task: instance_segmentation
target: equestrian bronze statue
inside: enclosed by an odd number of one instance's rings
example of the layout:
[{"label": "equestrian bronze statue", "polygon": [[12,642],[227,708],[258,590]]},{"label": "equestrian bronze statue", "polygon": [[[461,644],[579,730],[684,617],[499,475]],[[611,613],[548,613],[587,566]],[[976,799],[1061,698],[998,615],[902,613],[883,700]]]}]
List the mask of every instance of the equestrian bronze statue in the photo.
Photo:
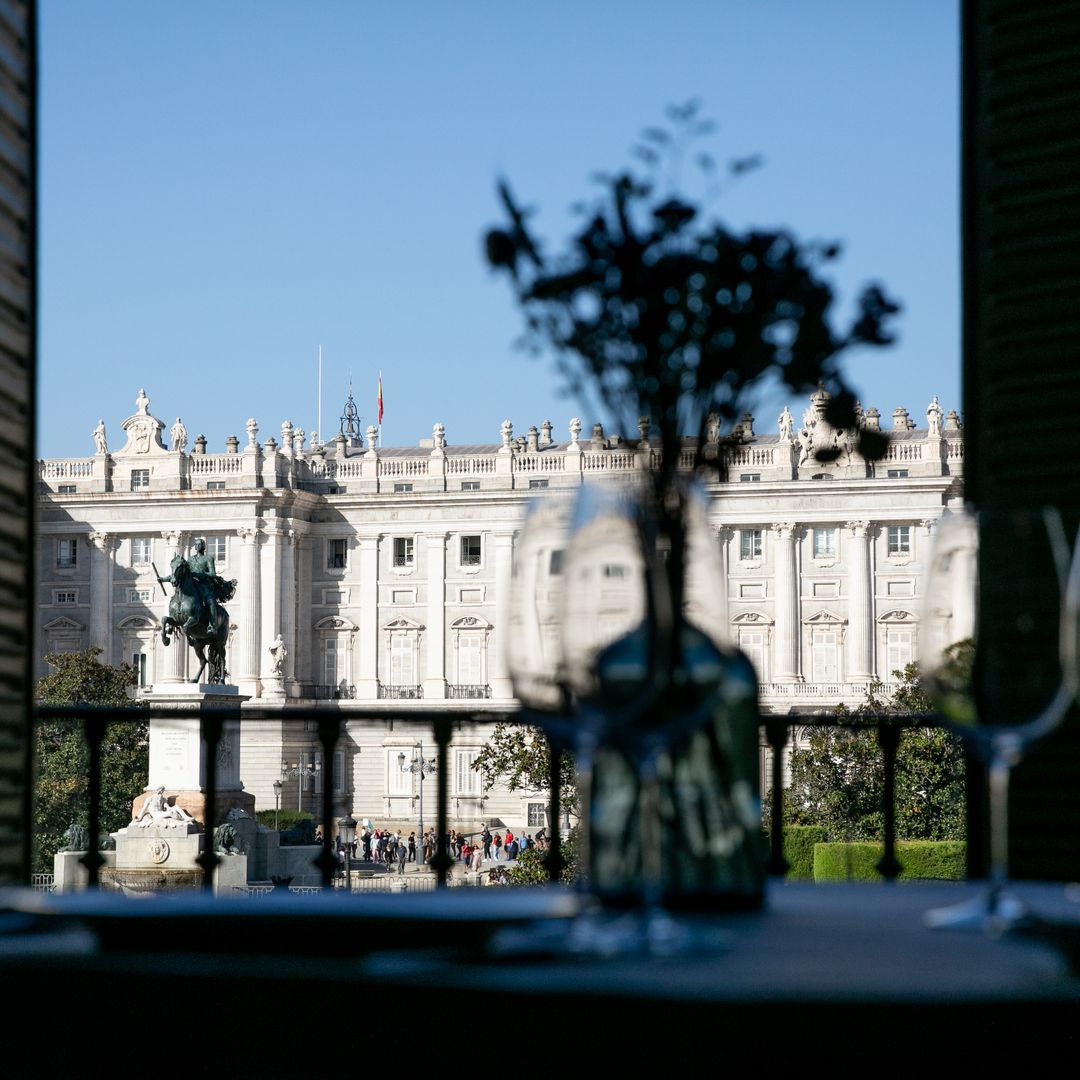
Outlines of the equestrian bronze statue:
[{"label": "equestrian bronze statue", "polygon": [[209,667],[209,683],[224,683],[227,675],[225,648],[229,631],[229,615],[221,603],[232,599],[237,584],[235,580],[225,580],[218,575],[213,557],[206,554],[205,540],[199,538],[195,544],[195,553],[186,559],[178,553],[172,560],[170,577],[157,576],[163,588],[166,581],[174,586],[174,591],[170,601],[168,615],[162,620],[162,642],[168,647],[173,632],[184,636],[199,658],[200,666],[193,682],[200,683],[204,673]]}]

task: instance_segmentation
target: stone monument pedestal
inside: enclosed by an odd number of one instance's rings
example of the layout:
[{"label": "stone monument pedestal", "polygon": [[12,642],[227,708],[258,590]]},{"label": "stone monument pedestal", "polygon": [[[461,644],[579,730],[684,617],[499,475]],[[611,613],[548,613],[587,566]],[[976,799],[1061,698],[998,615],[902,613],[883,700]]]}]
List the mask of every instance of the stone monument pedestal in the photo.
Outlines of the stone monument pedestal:
[{"label": "stone monument pedestal", "polygon": [[[206,754],[201,739],[200,722],[196,714],[190,720],[178,717],[151,718],[150,726],[149,780],[147,794],[136,797],[132,809],[133,819],[138,816],[149,792],[163,786],[175,805],[186,811],[201,826],[205,821]],[[219,825],[225,821],[230,810],[240,809],[254,818],[255,797],[243,789],[239,770],[240,758],[240,723],[238,719],[224,724],[217,757],[215,820]],[[148,704],[191,709],[194,714],[203,704],[222,706],[240,704],[249,699],[234,686],[217,684],[169,683],[154,686],[146,698]]]}]

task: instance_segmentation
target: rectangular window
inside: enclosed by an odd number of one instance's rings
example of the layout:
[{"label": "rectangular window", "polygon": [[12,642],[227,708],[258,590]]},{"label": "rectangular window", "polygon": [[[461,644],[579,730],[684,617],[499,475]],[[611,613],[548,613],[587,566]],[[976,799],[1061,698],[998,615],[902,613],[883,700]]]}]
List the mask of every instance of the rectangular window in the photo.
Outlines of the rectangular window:
[{"label": "rectangular window", "polygon": [[78,590],[55,590],[53,596],[53,603],[56,605],[73,605],[77,603],[78,597]]},{"label": "rectangular window", "polygon": [[329,539],[327,542],[327,569],[344,569],[346,566],[347,550],[347,539]]},{"label": "rectangular window", "polygon": [[344,638],[335,637],[327,637],[324,642],[324,682],[326,686],[337,687],[346,681],[346,670],[345,643]]},{"label": "rectangular window", "polygon": [[219,566],[227,562],[227,538],[223,536],[209,536],[205,538],[206,540],[206,553],[215,560],[215,564]]},{"label": "rectangular window", "polygon": [[56,566],[62,568],[74,568],[77,564],[77,549],[78,541],[75,539],[61,539],[57,541],[56,556]]},{"label": "rectangular window", "polygon": [[627,565],[616,563],[605,563],[602,568],[602,576],[607,579],[614,579],[621,580],[627,578],[629,574]]},{"label": "rectangular window", "polygon": [[557,549],[550,552],[549,573],[550,576],[559,576],[563,573],[564,551]]},{"label": "rectangular window", "polygon": [[837,550],[837,528],[813,528],[813,558],[835,557]]},{"label": "rectangular window", "polygon": [[765,631],[756,629],[739,628],[739,648],[751,661],[759,681],[764,681],[765,675],[765,668],[764,664],[765,656]]},{"label": "rectangular window", "polygon": [[400,747],[387,749],[387,791],[390,796],[409,796],[413,794],[413,775],[409,770],[412,753],[410,749]]},{"label": "rectangular window", "polygon": [[413,483],[394,483],[394,493],[411,493],[413,490]]},{"label": "rectangular window", "polygon": [[128,589],[128,602],[134,604],[146,604],[151,602],[153,597],[153,590],[148,588],[144,589]]},{"label": "rectangular window", "polygon": [[391,636],[390,645],[390,685],[408,687],[417,685],[415,663],[415,634],[409,633],[395,633]]},{"label": "rectangular window", "polygon": [[749,482],[761,482],[761,473],[742,473],[739,478],[740,482],[746,483]]},{"label": "rectangular window", "polygon": [[543,479],[530,479],[529,484],[529,489],[536,490],[549,488],[549,480],[545,478]]},{"label": "rectangular window", "polygon": [[132,655],[131,661],[132,665],[135,670],[135,677],[136,685],[144,688],[147,684],[147,655],[141,652],[137,652]]},{"label": "rectangular window", "polygon": [[462,685],[478,686],[484,684],[483,669],[483,647],[484,635],[479,632],[460,632],[458,639],[458,663],[457,682]]},{"label": "rectangular window", "polygon": [[76,493],[76,485],[68,484],[58,485],[57,493],[61,495],[72,495]]},{"label": "rectangular window", "polygon": [[533,828],[543,828],[546,824],[546,805],[543,803],[529,803],[527,806],[527,817],[528,827]]},{"label": "rectangular window", "polygon": [[910,554],[910,526],[889,526],[887,531],[888,541],[888,552],[889,556]]},{"label": "rectangular window", "polygon": [[147,537],[133,537],[131,540],[131,566],[145,566],[150,564],[152,556],[151,552],[152,544],[151,538]]},{"label": "rectangular window", "polygon": [[749,560],[761,558],[763,547],[763,534],[761,529],[740,530],[740,559]]},{"label": "rectangular window", "polygon": [[223,490],[227,487],[225,481],[208,481],[206,488],[208,490]]},{"label": "rectangular window", "polygon": [[476,751],[457,750],[455,754],[456,766],[456,794],[460,796],[475,796],[480,794],[480,775],[473,767],[477,755]]},{"label": "rectangular window", "polygon": [[461,481],[461,491],[480,491],[480,481],[476,480]]},{"label": "rectangular window", "polygon": [[460,541],[460,561],[462,566],[481,566],[481,536],[461,536]]},{"label": "rectangular window", "polygon": [[393,541],[393,566],[399,568],[414,566],[414,540],[410,537],[395,537]]},{"label": "rectangular window", "polygon": [[886,635],[887,670],[890,677],[896,672],[901,672],[914,660],[913,639],[913,631],[909,628],[887,628]]},{"label": "rectangular window", "polygon": [[907,478],[910,472],[906,469],[887,469],[887,478]]},{"label": "rectangular window", "polygon": [[827,683],[835,683],[838,678],[838,633],[833,630],[813,629],[812,634],[812,660],[813,682],[818,684]]},{"label": "rectangular window", "polygon": [[334,794],[341,794],[345,791],[345,786],[344,782],[345,778],[345,758],[344,751],[337,750],[333,752],[332,781],[332,790]]},{"label": "rectangular window", "polygon": [[133,469],[130,476],[130,491],[146,490],[150,487],[150,469]]}]

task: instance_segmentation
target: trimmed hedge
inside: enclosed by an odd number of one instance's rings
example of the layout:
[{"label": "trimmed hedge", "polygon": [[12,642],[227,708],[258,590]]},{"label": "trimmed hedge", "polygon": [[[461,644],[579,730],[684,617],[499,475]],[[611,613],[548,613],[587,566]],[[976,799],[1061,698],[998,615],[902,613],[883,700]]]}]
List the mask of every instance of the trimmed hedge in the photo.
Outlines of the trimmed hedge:
[{"label": "trimmed hedge", "polygon": [[[814,846],[826,841],[827,830],[822,826],[786,825],[783,831],[783,854],[790,867],[784,880],[793,881],[810,881],[814,879]],[[766,832],[763,858],[768,859],[770,850],[771,835]]]},{"label": "trimmed hedge", "polygon": [[[896,847],[897,858],[902,867],[899,880],[962,880],[966,875],[966,843],[962,841],[898,841]],[[817,882],[842,881],[883,881],[875,866],[884,852],[881,844],[870,842],[852,842],[848,843],[815,843],[813,850],[813,879]]]}]

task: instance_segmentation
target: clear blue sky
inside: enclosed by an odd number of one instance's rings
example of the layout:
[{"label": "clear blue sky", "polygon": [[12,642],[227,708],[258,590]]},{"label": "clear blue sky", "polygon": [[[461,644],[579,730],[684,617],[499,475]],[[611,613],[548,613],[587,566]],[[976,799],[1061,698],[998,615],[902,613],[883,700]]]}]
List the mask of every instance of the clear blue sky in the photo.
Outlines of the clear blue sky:
[{"label": "clear blue sky", "polygon": [[[451,443],[497,442],[501,420],[511,418],[518,433],[550,417],[560,438],[571,415],[599,419],[562,396],[553,365],[514,349],[521,322],[505,281],[492,275],[481,258],[481,233],[499,218],[493,182],[505,174],[520,198],[538,208],[538,231],[556,248],[570,231],[569,204],[592,193],[591,172],[625,164],[640,129],[661,120],[664,105],[697,96],[720,127],[711,148],[719,160],[761,153],[766,163],[715,205],[715,214],[734,226],[787,226],[803,237],[840,238],[846,249],[835,275],[845,316],[861,282],[880,279],[904,304],[898,345],[853,358],[849,370],[865,404],[888,414],[902,404],[921,419],[930,396],[959,409],[958,102],[958,13],[950,0],[885,0],[602,2],[376,4],[371,2],[43,0],[41,20],[41,406],[39,452],[48,457],[92,454],[91,428],[104,416],[114,449],[141,386],[168,427],[177,415],[216,452],[254,416],[266,438],[287,418],[309,431],[315,426],[317,346],[324,348],[323,435],[333,434],[351,373],[364,423],[373,421],[377,371],[384,372],[384,444],[413,445],[441,420]],[[762,403],[758,430],[775,430],[775,403]]]}]

